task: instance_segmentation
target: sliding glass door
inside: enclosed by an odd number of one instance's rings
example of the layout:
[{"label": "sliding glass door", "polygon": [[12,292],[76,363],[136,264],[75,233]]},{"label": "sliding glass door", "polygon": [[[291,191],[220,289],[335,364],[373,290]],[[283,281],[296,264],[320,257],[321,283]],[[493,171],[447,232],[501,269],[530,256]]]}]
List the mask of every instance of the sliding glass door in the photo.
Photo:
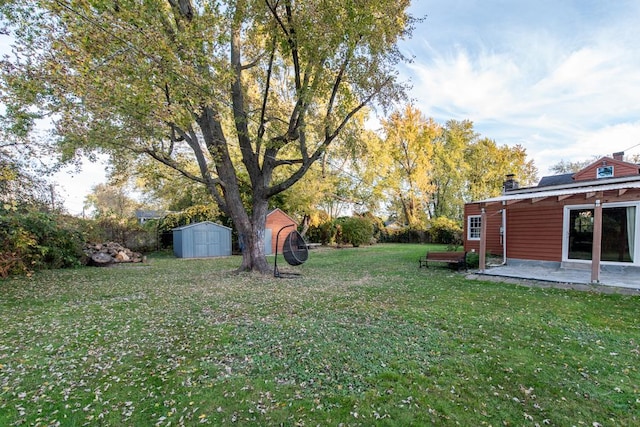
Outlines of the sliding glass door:
[{"label": "sliding glass door", "polygon": [[[624,206],[622,207],[603,207],[602,230],[601,261],[632,263],[635,255],[636,217],[636,206]],[[592,260],[594,209],[575,209],[569,209],[567,258],[575,260]]]}]

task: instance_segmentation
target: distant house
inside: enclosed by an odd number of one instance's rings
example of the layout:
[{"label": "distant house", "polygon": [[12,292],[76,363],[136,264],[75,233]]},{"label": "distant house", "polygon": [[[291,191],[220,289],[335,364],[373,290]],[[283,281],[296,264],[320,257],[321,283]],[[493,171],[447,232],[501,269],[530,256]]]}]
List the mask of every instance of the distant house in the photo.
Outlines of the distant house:
[{"label": "distant house", "polygon": [[144,224],[146,221],[156,219],[162,219],[166,216],[166,212],[162,211],[148,210],[136,210],[135,213],[137,219],[140,224]]},{"label": "distant house", "polygon": [[173,246],[175,256],[179,258],[197,258],[227,256],[231,256],[231,229],[227,227],[207,221],[187,225],[173,229]]},{"label": "distant house", "polygon": [[[296,231],[298,223],[278,207],[267,214],[266,223],[265,227],[271,234],[271,253],[275,253],[276,249],[276,241],[278,241],[278,253],[282,253],[283,244],[286,237],[290,231]],[[279,240],[276,238],[280,230],[283,230],[280,234]]]},{"label": "distant house", "polygon": [[623,160],[624,153],[616,153],[611,157],[603,157],[576,173],[543,177],[536,187],[520,188],[513,179],[507,180],[501,196],[465,204],[464,243],[465,251],[479,251],[482,271],[485,267],[484,258],[487,253],[501,256],[506,264],[533,263],[555,267],[591,269],[591,282],[598,282],[601,269],[640,269],[640,214],[640,166]]}]

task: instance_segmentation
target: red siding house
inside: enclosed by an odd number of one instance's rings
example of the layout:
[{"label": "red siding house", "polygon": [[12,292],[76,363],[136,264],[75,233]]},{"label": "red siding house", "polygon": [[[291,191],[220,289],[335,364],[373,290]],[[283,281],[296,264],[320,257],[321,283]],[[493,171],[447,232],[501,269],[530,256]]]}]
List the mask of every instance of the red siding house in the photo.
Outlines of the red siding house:
[{"label": "red siding house", "polygon": [[640,274],[640,165],[623,161],[623,153],[616,153],[611,157],[603,157],[576,173],[543,177],[536,187],[520,188],[514,180],[507,179],[502,196],[465,204],[464,241],[465,251],[477,251],[480,256],[480,270],[485,270],[485,256],[489,254],[501,257],[505,264],[514,265],[530,263],[554,267],[591,269],[591,282],[598,282],[600,273],[604,269],[637,268]]},{"label": "red siding house", "polygon": [[285,227],[287,227],[280,233],[280,237],[278,243],[278,253],[282,253],[285,238],[286,238],[290,231],[296,231],[298,223],[278,207],[267,214],[265,229],[271,230],[271,245],[272,253],[275,254],[277,237],[279,231]]}]

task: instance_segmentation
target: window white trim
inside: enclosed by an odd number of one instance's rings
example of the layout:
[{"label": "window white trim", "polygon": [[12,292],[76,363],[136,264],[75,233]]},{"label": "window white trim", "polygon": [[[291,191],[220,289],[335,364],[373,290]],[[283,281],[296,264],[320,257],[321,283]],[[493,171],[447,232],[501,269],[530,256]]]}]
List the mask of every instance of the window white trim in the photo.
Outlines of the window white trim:
[{"label": "window white trim", "polygon": [[610,178],[614,177],[614,167],[613,165],[610,165],[606,166],[602,166],[597,168],[596,178],[598,179],[605,178]]},{"label": "window white trim", "polygon": [[[636,207],[635,230],[634,242],[635,249],[634,258],[631,263],[625,262],[601,261],[601,264],[628,266],[640,266],[640,255],[638,250],[640,243],[640,202],[632,201],[623,202],[603,203],[602,208],[623,207]],[[588,209],[593,209],[595,204],[581,204],[579,205],[565,205],[563,215],[563,230],[562,253],[562,261],[576,263],[590,264],[591,260],[577,260],[568,258],[569,244],[569,228],[570,230],[569,218],[571,210]]]},{"label": "window white trim", "polygon": [[481,215],[469,215],[467,218],[467,240],[474,241],[479,241],[481,232],[481,225],[482,219]]}]

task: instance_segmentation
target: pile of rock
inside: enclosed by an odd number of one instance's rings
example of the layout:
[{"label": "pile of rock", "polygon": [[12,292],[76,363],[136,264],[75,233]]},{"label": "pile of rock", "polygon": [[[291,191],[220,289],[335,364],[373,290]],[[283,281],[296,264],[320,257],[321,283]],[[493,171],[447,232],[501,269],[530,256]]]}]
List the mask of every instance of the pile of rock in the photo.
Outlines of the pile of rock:
[{"label": "pile of rock", "polygon": [[140,253],[131,251],[131,250],[115,242],[109,242],[105,243],[89,243],[85,244],[84,253],[88,256],[88,265],[101,266],[107,266],[116,263],[136,263],[143,262],[143,257]]}]

